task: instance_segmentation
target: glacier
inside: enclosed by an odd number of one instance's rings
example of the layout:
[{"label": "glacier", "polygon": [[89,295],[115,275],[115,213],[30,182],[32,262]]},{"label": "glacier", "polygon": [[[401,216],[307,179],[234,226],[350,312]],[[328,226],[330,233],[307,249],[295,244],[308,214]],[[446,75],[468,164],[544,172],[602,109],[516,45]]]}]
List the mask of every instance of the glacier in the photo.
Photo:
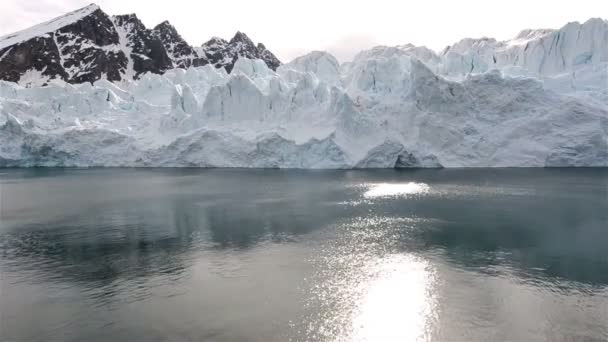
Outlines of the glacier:
[{"label": "glacier", "polygon": [[342,169],[357,168],[524,167],[608,167],[608,20],[592,19],[584,23],[571,23],[558,30],[525,30],[508,42],[487,38],[462,40],[440,52],[411,45],[391,47],[382,46],[361,52],[350,62],[341,64],[329,53],[314,51],[272,70],[261,60],[239,58],[230,73],[211,65],[169,70],[162,75],[147,73],[135,80],[126,79],[113,82],[103,79],[93,83],[69,84],[56,79],[43,86],[26,86],[0,80],[0,167],[226,167]]}]

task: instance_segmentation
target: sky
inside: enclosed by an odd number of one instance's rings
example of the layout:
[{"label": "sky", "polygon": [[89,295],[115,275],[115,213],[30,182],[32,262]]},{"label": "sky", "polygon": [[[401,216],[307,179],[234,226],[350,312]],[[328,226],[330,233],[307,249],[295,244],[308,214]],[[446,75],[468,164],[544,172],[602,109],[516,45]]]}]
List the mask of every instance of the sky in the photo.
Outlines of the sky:
[{"label": "sky", "polygon": [[[230,39],[237,30],[244,32],[255,42],[262,42],[284,62],[313,50],[325,50],[335,55],[340,61],[349,61],[358,51],[378,45],[396,45],[409,43],[426,46],[437,51],[466,37],[491,37],[503,40],[511,38],[524,28],[559,28],[571,21],[583,22],[592,17],[608,18],[608,0],[514,0],[492,1],[484,0],[309,0],[247,0],[213,1],[177,0],[163,1],[141,0],[96,0],[97,4],[109,15],[135,13],[150,28],[167,19],[191,45],[199,45],[214,36]],[[0,36],[20,30],[89,4],[92,0],[0,0]]]}]

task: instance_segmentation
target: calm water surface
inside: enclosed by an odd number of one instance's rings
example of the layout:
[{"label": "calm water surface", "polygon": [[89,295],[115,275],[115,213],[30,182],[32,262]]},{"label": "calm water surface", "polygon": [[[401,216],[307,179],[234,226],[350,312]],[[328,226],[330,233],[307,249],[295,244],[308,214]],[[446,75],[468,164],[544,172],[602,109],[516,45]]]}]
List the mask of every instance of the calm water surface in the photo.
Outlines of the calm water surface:
[{"label": "calm water surface", "polygon": [[608,341],[608,170],[540,169],[379,171],[327,171],[138,169],[38,170],[0,170],[0,341],[462,341]]}]

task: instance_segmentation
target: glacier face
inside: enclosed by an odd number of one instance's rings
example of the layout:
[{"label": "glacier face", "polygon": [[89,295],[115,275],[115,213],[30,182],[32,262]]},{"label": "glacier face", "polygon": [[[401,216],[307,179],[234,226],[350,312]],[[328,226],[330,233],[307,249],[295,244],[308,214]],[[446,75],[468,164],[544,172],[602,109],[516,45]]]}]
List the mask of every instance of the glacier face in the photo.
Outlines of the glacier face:
[{"label": "glacier face", "polygon": [[572,23],[559,30],[525,30],[511,41],[501,42],[491,39],[465,39],[439,53],[417,46],[378,47],[362,52],[351,62],[340,65],[334,57],[324,52],[313,52],[272,70],[261,60],[238,59],[230,73],[209,65],[186,69],[171,69],[163,75],[145,74],[135,81],[128,80],[112,83],[106,80],[74,85],[55,80],[45,87],[25,88],[13,83],[0,82],[0,166],[168,166],[291,168],[511,167],[608,166],[608,22],[594,19],[582,24]]}]

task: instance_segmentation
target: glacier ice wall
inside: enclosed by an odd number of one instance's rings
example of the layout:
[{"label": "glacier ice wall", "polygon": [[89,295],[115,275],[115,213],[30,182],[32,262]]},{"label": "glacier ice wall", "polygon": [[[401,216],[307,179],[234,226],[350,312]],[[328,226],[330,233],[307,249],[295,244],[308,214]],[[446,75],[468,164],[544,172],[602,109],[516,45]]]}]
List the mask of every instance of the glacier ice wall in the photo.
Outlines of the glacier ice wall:
[{"label": "glacier ice wall", "polygon": [[524,31],[512,41],[500,42],[491,39],[463,40],[439,54],[425,48],[408,45],[396,47],[379,47],[360,53],[353,62],[341,65],[331,55],[321,52],[310,53],[272,71],[262,60],[239,59],[230,74],[210,66],[171,70],[163,75],[146,74],[136,81],[109,82],[105,80],[77,85],[54,81],[47,86],[26,88],[13,83],[0,82],[0,167],[59,166],[168,166],[291,168],[500,167],[608,166],[608,25],[606,21],[592,20],[583,24],[569,24],[561,30]]}]

